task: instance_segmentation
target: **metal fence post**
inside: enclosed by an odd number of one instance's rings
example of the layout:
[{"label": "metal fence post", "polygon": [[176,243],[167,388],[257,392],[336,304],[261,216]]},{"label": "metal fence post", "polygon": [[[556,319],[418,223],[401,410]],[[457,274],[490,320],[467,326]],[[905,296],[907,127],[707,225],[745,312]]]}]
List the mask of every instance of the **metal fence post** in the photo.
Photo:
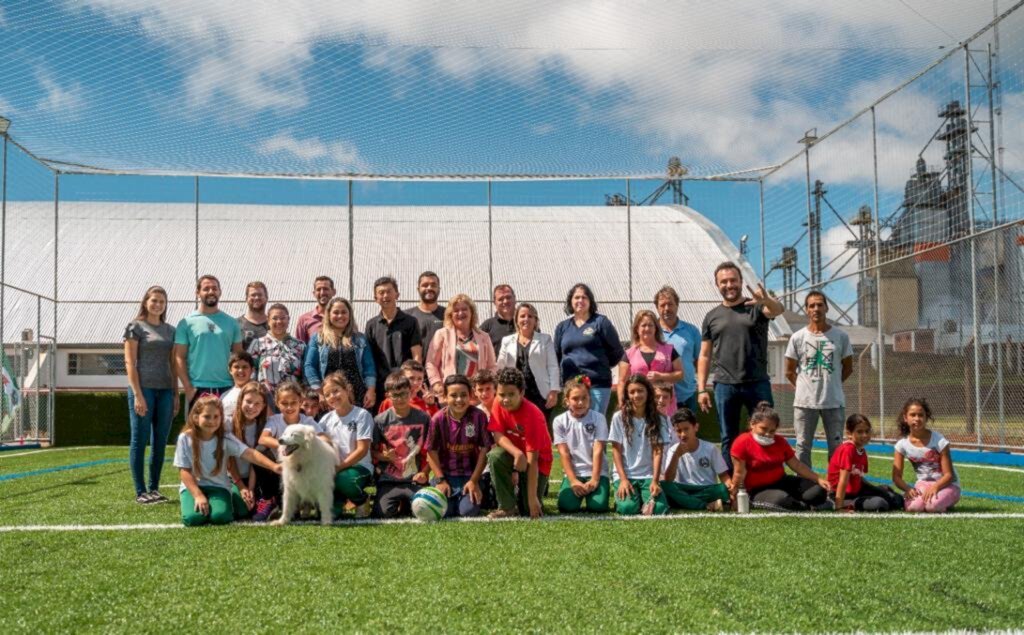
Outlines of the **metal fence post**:
[{"label": "metal fence post", "polygon": [[[1005,449],[1005,431],[1006,427],[1004,393],[1004,359],[1003,350],[1004,344],[1001,331],[1001,293],[1002,279],[998,259],[999,249],[993,249],[994,293],[995,316],[994,314],[995,334],[993,339],[996,346],[996,381],[999,427],[1000,449]],[[994,55],[992,46],[990,42],[987,46],[988,70],[987,87],[989,130],[989,154],[991,189],[992,223],[994,227],[999,227],[999,212],[995,124],[995,82],[993,59]],[[1002,241],[1005,250],[1005,236],[1000,232],[993,235],[993,240]]]},{"label": "metal fence post", "polygon": [[983,405],[981,397],[980,341],[980,316],[978,304],[977,263],[976,252],[977,248],[976,225],[974,198],[973,149],[973,131],[970,76],[970,52],[966,43],[963,47],[964,53],[964,78],[966,121],[967,127],[966,167],[967,177],[966,190],[970,239],[972,308],[974,363],[974,382],[976,442],[980,450],[983,443],[982,424],[982,415]]},{"label": "metal fence post", "polygon": [[3,135],[2,166],[2,185],[0,185],[0,350],[3,354],[3,359],[6,359],[5,334],[5,312],[6,308],[5,299],[6,275],[6,246],[7,242],[6,223],[7,199],[7,174],[8,152],[8,137],[5,131]]},{"label": "metal fence post", "polygon": [[807,230],[809,262],[810,284],[811,288],[817,288],[820,283],[816,276],[814,236],[813,216],[811,198],[811,185],[810,174],[809,153],[810,143],[806,143],[804,151],[805,157],[806,193],[807,215]]},{"label": "metal fence post", "polygon": [[[54,215],[53,284],[53,330],[52,334],[53,340],[56,344],[58,336],[59,279],[59,212],[60,172],[55,172],[54,179]],[[48,428],[51,433],[55,426],[54,421],[55,414],[52,409],[48,414]],[[54,382],[50,387],[51,396],[56,387]],[[37,372],[37,392],[39,384],[39,372]],[[52,446],[53,440],[51,434],[49,441]],[[55,363],[55,359],[51,359],[51,363]],[[37,338],[40,336],[37,331]]]},{"label": "metal fence post", "polygon": [[34,399],[33,436],[35,441],[39,441],[40,397],[40,382],[42,373],[41,352],[41,303],[42,297],[37,295],[36,298],[36,310],[37,314],[35,340],[35,376]]},{"label": "metal fence post", "polygon": [[349,272],[349,299],[355,306],[354,275],[354,225],[353,182],[350,178],[347,183],[348,213],[348,240]]},{"label": "metal fence post", "polygon": [[[199,235],[200,213],[200,200],[199,177],[198,175],[194,177],[194,203],[195,207],[194,212],[194,282],[198,284],[199,276]],[[198,295],[194,293],[194,306],[198,309],[199,304]]]},{"label": "metal fence post", "polygon": [[882,306],[883,296],[881,270],[881,252],[879,196],[878,165],[877,130],[876,114],[875,107],[871,106],[871,122],[873,169],[874,238],[875,248],[875,295],[877,330],[878,371],[879,395],[879,437],[885,439],[885,377],[884,373],[885,351],[885,343]]},{"label": "metal fence post", "polygon": [[628,281],[628,297],[629,315],[628,320],[632,320],[633,316],[633,267],[632,250],[631,227],[631,210],[632,206],[631,195],[631,179],[626,178],[626,195],[627,217],[626,221],[627,229],[627,259]]},{"label": "metal fence post", "polygon": [[[494,290],[493,255],[493,228],[492,205],[492,181],[489,177],[487,181],[487,190],[488,230],[488,271],[489,289]],[[493,290],[491,292],[493,299]]]},{"label": "metal fence post", "polygon": [[761,260],[761,280],[762,284],[766,284],[765,280],[767,275],[766,258],[765,220],[764,205],[764,180],[762,176],[758,179],[759,193],[759,222],[760,238]]}]

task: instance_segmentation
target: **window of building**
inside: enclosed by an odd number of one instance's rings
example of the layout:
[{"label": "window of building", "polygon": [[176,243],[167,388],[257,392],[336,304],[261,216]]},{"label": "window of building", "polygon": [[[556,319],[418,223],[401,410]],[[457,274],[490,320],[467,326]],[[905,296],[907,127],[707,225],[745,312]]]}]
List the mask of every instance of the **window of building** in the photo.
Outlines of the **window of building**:
[{"label": "window of building", "polygon": [[126,371],[123,354],[109,353],[68,353],[67,371],[69,376],[101,376],[126,375]]}]

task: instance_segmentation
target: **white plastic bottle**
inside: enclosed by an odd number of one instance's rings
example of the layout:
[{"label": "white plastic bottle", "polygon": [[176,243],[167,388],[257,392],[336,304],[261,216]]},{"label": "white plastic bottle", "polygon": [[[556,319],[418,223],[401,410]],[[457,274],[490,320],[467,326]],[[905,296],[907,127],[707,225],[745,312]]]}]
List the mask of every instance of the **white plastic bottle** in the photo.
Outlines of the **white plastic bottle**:
[{"label": "white plastic bottle", "polygon": [[737,507],[737,513],[745,514],[750,512],[750,500],[749,495],[745,489],[742,486],[737,493],[736,497]]}]

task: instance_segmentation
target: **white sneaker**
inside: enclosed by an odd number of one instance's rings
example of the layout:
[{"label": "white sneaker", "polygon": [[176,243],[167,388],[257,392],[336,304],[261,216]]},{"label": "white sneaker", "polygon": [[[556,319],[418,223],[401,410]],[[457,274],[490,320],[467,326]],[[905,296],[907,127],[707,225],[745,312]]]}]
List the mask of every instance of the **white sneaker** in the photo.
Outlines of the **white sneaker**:
[{"label": "white sneaker", "polygon": [[706,509],[710,512],[720,512],[724,510],[724,505],[720,499],[716,499],[716,500],[708,504]]},{"label": "white sneaker", "polygon": [[371,502],[368,500],[362,504],[355,507],[355,518],[367,518],[370,516],[372,508]]}]

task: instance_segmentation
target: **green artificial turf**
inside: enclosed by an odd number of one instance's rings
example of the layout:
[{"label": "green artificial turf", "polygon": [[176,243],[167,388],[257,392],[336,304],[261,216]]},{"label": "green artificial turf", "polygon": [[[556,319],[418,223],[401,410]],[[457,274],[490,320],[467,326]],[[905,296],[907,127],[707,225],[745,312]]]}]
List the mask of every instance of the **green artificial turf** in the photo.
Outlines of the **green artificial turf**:
[{"label": "green artificial turf", "polygon": [[[593,631],[630,632],[706,631],[883,631],[1014,628],[1024,624],[1024,553],[1024,519],[957,518],[955,513],[940,519],[848,519],[832,515],[745,519],[732,516],[628,521],[459,523],[268,527],[239,526],[157,530],[0,533],[0,632],[214,632],[351,631],[370,632]],[[0,482],[0,526],[178,523],[177,503],[140,507],[133,502],[125,448],[101,448],[0,457],[0,476],[88,461],[117,461]],[[957,466],[966,490],[1024,497],[1024,473]],[[956,512],[1024,512],[1023,504],[964,497]],[[889,463],[873,458],[873,473],[884,477]],[[165,481],[175,483],[175,473],[168,463]],[[554,498],[547,498],[545,508],[554,514]],[[176,488],[161,490],[176,500]]]}]

